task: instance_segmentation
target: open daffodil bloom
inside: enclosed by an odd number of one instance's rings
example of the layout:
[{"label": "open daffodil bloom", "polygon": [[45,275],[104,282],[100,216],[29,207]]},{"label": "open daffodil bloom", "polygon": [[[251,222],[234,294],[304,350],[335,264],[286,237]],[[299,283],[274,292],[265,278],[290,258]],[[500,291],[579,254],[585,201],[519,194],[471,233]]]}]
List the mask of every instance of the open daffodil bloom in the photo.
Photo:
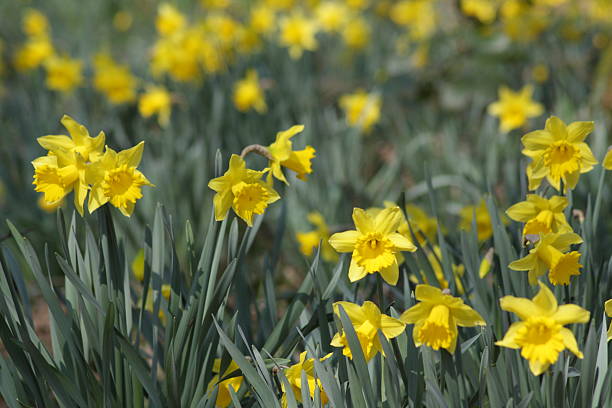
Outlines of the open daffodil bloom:
[{"label": "open daffodil bloom", "polygon": [[567,221],[563,212],[568,204],[567,198],[560,196],[554,196],[549,199],[533,194],[528,194],[526,200],[518,203],[509,208],[506,212],[511,219],[525,223],[523,235],[536,234],[544,234],[552,232],[573,232]]},{"label": "open daffodil bloom", "polygon": [[426,345],[435,350],[442,348],[451,353],[455,351],[458,333],[457,326],[467,327],[487,325],[481,315],[464,303],[462,299],[444,293],[438,288],[424,284],[416,286],[415,297],[420,302],[407,310],[400,316],[400,320],[407,324],[414,324],[413,337],[416,346]]},{"label": "open daffodil bloom", "polygon": [[539,281],[540,289],[538,293],[532,300],[510,296],[506,296],[500,299],[501,309],[517,314],[521,321],[513,323],[508,329],[503,339],[494,344],[514,349],[521,349],[521,355],[529,361],[530,369],[534,375],[539,375],[546,371],[550,365],[557,361],[559,353],[567,348],[579,358],[584,357],[579,349],[575,338],[572,332],[563,326],[572,323],[587,323],[591,314],[588,311],[576,305],[571,304],[558,306],[557,301],[550,289],[543,283]]},{"label": "open daffodil bloom", "polygon": [[393,285],[397,283],[399,276],[398,257],[402,251],[415,251],[416,247],[408,238],[396,232],[403,218],[398,206],[381,210],[376,216],[369,215],[362,209],[356,207],[353,211],[353,220],[357,229],[334,234],[330,237],[329,242],[337,252],[352,252],[352,258],[349,270],[349,278],[352,283],[370,274],[378,272],[387,283]]}]

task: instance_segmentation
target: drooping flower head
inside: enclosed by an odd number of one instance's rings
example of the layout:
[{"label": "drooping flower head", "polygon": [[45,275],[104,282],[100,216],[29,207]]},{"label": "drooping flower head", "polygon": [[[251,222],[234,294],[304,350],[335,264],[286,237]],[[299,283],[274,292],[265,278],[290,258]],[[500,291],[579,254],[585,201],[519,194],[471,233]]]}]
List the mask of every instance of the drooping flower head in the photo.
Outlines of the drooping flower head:
[{"label": "drooping flower head", "polygon": [[528,255],[509,264],[509,268],[519,271],[529,271],[528,277],[530,284],[535,285],[539,276],[543,276],[549,270],[549,280],[554,285],[569,285],[571,276],[580,274],[580,269],[582,266],[579,262],[581,254],[577,251],[568,251],[571,245],[582,243],[581,237],[573,232],[568,233],[551,233],[541,236],[533,249],[531,249]]},{"label": "drooping flower head", "polygon": [[382,103],[380,95],[373,93],[367,93],[363,90],[358,90],[351,94],[346,94],[340,97],[339,102],[340,107],[344,110],[347,123],[351,126],[360,128],[367,132],[379,121]]},{"label": "drooping flower head", "polygon": [[158,15],[156,21],[156,28],[160,35],[165,36],[171,35],[182,29],[186,24],[185,16],[169,3],[162,3],[158,9]]},{"label": "drooping flower head", "polygon": [[[383,352],[382,346],[378,337],[378,330],[381,330],[384,336],[388,339],[395,338],[404,332],[406,324],[399,320],[381,313],[378,307],[373,303],[369,301],[364,302],[362,306],[348,302],[342,301],[333,303],[334,313],[340,317],[339,306],[343,308],[352,323],[366,360],[368,361],[380,352]],[[342,332],[336,333],[332,340],[331,345],[335,347],[342,347],[344,355],[352,359],[353,354],[350,348],[346,334],[343,330]]]},{"label": "drooping flower head", "polygon": [[236,155],[232,155],[229,164],[229,168],[224,175],[211,180],[207,186],[218,193],[214,197],[215,218],[218,221],[224,220],[230,208],[250,226],[252,226],[253,214],[263,214],[268,205],[278,200],[280,197],[276,191],[267,183],[262,180],[265,171],[257,171],[246,168],[246,164],[240,156]]},{"label": "drooping flower head", "polygon": [[337,261],[338,255],[329,243],[329,239],[330,235],[329,228],[322,215],[318,212],[310,212],[307,217],[308,221],[316,227],[315,230],[308,232],[300,232],[296,233],[296,238],[300,246],[300,252],[306,256],[311,256],[316,248],[321,244],[321,256],[328,261]]},{"label": "drooping flower head", "polygon": [[527,173],[529,180],[529,189],[534,190],[538,188],[545,177],[554,188],[560,191],[561,180],[567,188],[573,189],[577,184],[580,174],[589,172],[597,162],[589,147],[584,141],[594,128],[594,122],[574,122],[567,125],[559,118],[552,116],[546,122],[545,129],[531,132],[522,137],[522,142],[524,146],[522,153],[531,158],[532,160],[527,169]]},{"label": "drooping flower head", "polygon": [[282,166],[294,171],[301,180],[305,180],[307,175],[312,172],[311,161],[315,156],[315,148],[308,146],[302,150],[293,150],[291,138],[304,130],[304,125],[295,125],[286,130],[278,132],[275,140],[267,149],[271,157],[269,165],[271,171],[271,175],[287,184],[288,183],[282,171]]},{"label": "drooping flower head", "polygon": [[[213,366],[213,371],[215,375],[211,380],[207,387],[209,391],[213,390],[215,386],[219,387],[215,404],[215,408],[226,408],[233,404],[230,394],[230,387],[234,392],[238,392],[243,382],[244,378],[240,375],[236,375],[239,371],[238,365],[232,360],[222,375],[221,374],[221,359],[215,359]],[[231,377],[224,380],[222,378]]]},{"label": "drooping flower head", "polygon": [[402,213],[398,206],[381,210],[376,216],[372,216],[362,209],[356,207],[353,211],[353,219],[356,229],[334,234],[330,237],[329,242],[337,252],[352,252],[352,257],[349,272],[349,279],[352,283],[370,274],[379,273],[386,282],[394,286],[397,282],[399,277],[398,257],[402,251],[414,252],[416,248],[410,240],[397,232],[402,219]]},{"label": "drooping flower head", "polygon": [[267,107],[263,91],[260,85],[258,76],[255,70],[251,69],[247,73],[245,78],[238,81],[234,84],[233,98],[234,104],[239,111],[244,112],[253,109],[259,113],[264,113],[267,111]]},{"label": "drooping flower head", "polygon": [[572,228],[568,223],[563,212],[568,204],[567,198],[560,196],[554,196],[548,199],[539,196],[535,194],[528,194],[526,200],[513,205],[505,213],[513,220],[526,223],[523,230],[523,235],[531,235],[546,234],[552,232],[556,233],[561,232],[572,232]]},{"label": "drooping flower head", "polygon": [[400,316],[400,320],[407,324],[414,324],[413,337],[416,346],[426,345],[435,350],[442,348],[451,353],[455,351],[458,332],[457,326],[465,327],[482,326],[487,325],[480,314],[464,303],[462,299],[444,293],[438,288],[424,284],[416,286],[415,297],[420,302],[407,310]]},{"label": "drooping flower head", "polygon": [[562,326],[573,323],[587,323],[591,314],[586,310],[574,304],[570,304],[558,306],[557,301],[550,289],[543,283],[539,281],[540,289],[538,293],[532,300],[510,296],[506,296],[500,299],[500,305],[503,310],[514,313],[519,317],[520,321],[511,324],[503,339],[495,343],[496,345],[513,349],[521,349],[521,356],[528,360],[531,371],[535,375],[539,375],[546,371],[550,365],[556,362],[560,352],[567,348],[580,359],[583,355],[579,349],[573,332]]},{"label": "drooping flower head", "polygon": [[542,114],[544,110],[542,105],[532,100],[533,90],[533,86],[527,85],[520,90],[515,92],[505,86],[500,87],[499,92],[499,100],[489,105],[488,110],[488,114],[500,117],[500,131],[507,132],[521,127],[527,123],[528,118],[536,117]]},{"label": "drooping flower head", "polygon": [[101,157],[105,142],[105,134],[101,130],[96,137],[91,137],[86,127],[76,121],[68,115],[64,115],[60,121],[68,132],[70,136],[62,135],[50,135],[39,137],[36,141],[45,149],[52,152],[63,151],[78,153],[85,161],[90,162],[95,161]]},{"label": "drooping flower head", "polygon": [[[314,400],[315,394],[318,390],[320,397],[321,404],[324,405],[329,401],[327,395],[323,389],[320,379],[315,377],[314,368],[314,358],[306,358],[307,352],[305,351],[300,354],[299,362],[291,366],[284,371],[284,374],[290,385],[297,402],[302,403],[302,372],[306,374],[310,398]],[[283,392],[282,403],[282,407],[287,407],[287,401],[285,384],[282,382],[281,387]],[[332,353],[328,354],[319,360],[323,361],[331,356]]]},{"label": "drooping flower head", "polygon": [[154,186],[137,168],[140,163],[144,147],[144,141],[131,148],[117,152],[107,146],[104,155],[87,169],[87,179],[92,186],[89,198],[88,207],[90,213],[108,202],[119,209],[124,216],[131,216],[137,200],[142,198],[142,186]]}]

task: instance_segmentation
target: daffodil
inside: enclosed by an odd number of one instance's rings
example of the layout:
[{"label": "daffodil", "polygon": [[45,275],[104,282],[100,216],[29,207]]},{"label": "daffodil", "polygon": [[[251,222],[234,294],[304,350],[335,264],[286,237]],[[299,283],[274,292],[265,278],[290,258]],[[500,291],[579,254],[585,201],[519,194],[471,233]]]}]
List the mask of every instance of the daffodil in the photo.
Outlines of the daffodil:
[{"label": "daffodil", "polygon": [[580,254],[578,251],[569,251],[571,245],[582,243],[582,239],[576,234],[572,232],[568,233],[549,233],[540,237],[533,249],[531,249],[528,255],[509,264],[509,268],[519,271],[529,271],[528,277],[530,284],[535,285],[539,277],[544,275],[549,269],[549,280],[554,285],[569,285],[571,276],[579,275],[582,265],[579,264]]},{"label": "daffodil", "polygon": [[96,89],[103,93],[110,102],[114,104],[120,104],[133,101],[136,96],[136,79],[131,73],[128,66],[118,64],[107,54],[102,53],[97,55],[94,60],[94,73],[93,84]]},{"label": "daffodil", "polygon": [[[444,274],[441,262],[442,262],[442,253],[440,247],[436,245],[433,247],[433,251],[425,248],[425,251],[427,258],[438,284],[441,289],[449,289],[449,283]],[[451,267],[458,295],[464,294],[464,290],[461,278],[465,274],[465,269],[464,265],[457,265],[453,263]],[[427,278],[427,274],[422,269],[419,273],[421,280],[426,284],[430,284]],[[416,275],[417,274],[411,274],[409,278],[412,283],[420,283]]]},{"label": "daffodil", "polygon": [[270,166],[271,175],[287,184],[288,183],[282,171],[282,166],[294,171],[299,179],[305,180],[307,175],[312,172],[311,161],[315,156],[315,148],[308,146],[302,150],[293,150],[291,138],[304,130],[304,125],[295,125],[286,130],[278,132],[275,140],[267,149],[271,157],[269,168]]},{"label": "daffodil", "polygon": [[482,326],[487,325],[480,314],[464,303],[462,299],[443,292],[438,288],[424,284],[416,286],[415,297],[419,302],[400,315],[400,320],[407,324],[414,324],[413,337],[416,346],[426,345],[435,350],[445,349],[450,353],[454,353],[458,334],[457,326],[464,327]]},{"label": "daffodil", "polygon": [[239,371],[239,366],[232,360],[221,376],[221,359],[215,359],[213,366],[213,371],[215,375],[208,384],[208,389],[209,391],[213,390],[215,386],[218,386],[219,388],[215,405],[216,408],[224,408],[229,407],[232,403],[230,392],[230,387],[234,392],[238,392],[243,382],[243,376],[237,374]]},{"label": "daffodil", "polygon": [[367,45],[370,40],[371,32],[371,28],[367,21],[363,18],[357,17],[359,18],[353,18],[347,23],[342,31],[342,37],[348,48],[355,50],[361,50]]},{"label": "daffodil", "polygon": [[31,37],[37,37],[42,36],[48,34],[49,26],[48,20],[44,14],[38,10],[34,9],[28,9],[24,15],[22,22],[22,27],[25,34]]},{"label": "daffodil", "polygon": [[310,212],[307,217],[308,221],[316,227],[315,231],[305,232],[300,232],[296,233],[296,238],[300,246],[300,252],[306,256],[311,256],[315,248],[317,248],[321,243],[321,255],[325,261],[337,261],[338,256],[329,242],[330,233],[329,228],[322,215],[318,212]]},{"label": "daffodil", "polygon": [[184,15],[178,11],[175,7],[168,3],[162,3],[158,9],[158,15],[156,21],[156,27],[159,33],[163,36],[168,36],[175,33],[183,28],[186,23]]},{"label": "daffodil", "polygon": [[244,160],[239,155],[232,155],[229,164],[229,168],[224,175],[211,180],[207,186],[216,192],[214,200],[215,217],[217,221],[224,220],[230,208],[251,227],[254,214],[263,214],[268,205],[278,200],[280,197],[276,191],[267,183],[262,180],[265,171],[257,171],[246,168]]},{"label": "daffodil", "polygon": [[499,100],[489,105],[488,110],[488,114],[500,117],[500,131],[507,132],[519,128],[527,123],[528,118],[536,117],[542,114],[544,110],[542,105],[532,100],[533,90],[533,86],[527,85],[520,90],[515,92],[505,86],[500,87],[499,92]]},{"label": "daffodil", "polygon": [[594,122],[574,122],[566,126],[564,122],[553,115],[546,122],[545,129],[531,132],[522,137],[522,142],[524,146],[522,153],[532,159],[527,169],[527,173],[529,180],[529,189],[534,190],[538,188],[545,177],[554,188],[560,191],[560,184],[562,180],[566,188],[574,189],[577,184],[580,174],[589,172],[597,162],[589,147],[584,141],[594,128]]},{"label": "daffodil", "polygon": [[567,207],[568,203],[567,198],[560,196],[554,196],[548,199],[539,196],[534,194],[528,194],[526,200],[518,203],[509,208],[505,213],[513,220],[526,223],[523,230],[523,235],[529,235],[546,234],[550,232],[572,232],[572,228],[568,223],[563,211]]},{"label": "daffodil", "polygon": [[433,34],[436,28],[437,20],[437,14],[433,2],[429,0],[401,0],[394,4],[389,11],[389,16],[393,22],[408,29],[408,35],[411,40],[420,41],[427,39]]},{"label": "daffodil", "polygon": [[481,200],[478,206],[467,206],[462,208],[460,212],[460,228],[469,231],[472,229],[472,223],[475,217],[478,241],[483,241],[489,238],[493,235],[493,228],[491,220],[485,201]]},{"label": "daffodil", "polygon": [[496,345],[513,349],[521,349],[521,356],[528,360],[531,371],[535,375],[539,375],[545,372],[549,366],[557,361],[560,352],[567,348],[579,358],[583,358],[573,333],[563,326],[573,323],[587,323],[590,317],[590,313],[577,305],[571,304],[558,306],[557,301],[550,289],[540,281],[540,289],[538,293],[532,300],[510,296],[506,296],[500,299],[500,305],[503,310],[516,314],[520,320],[509,327],[503,339],[495,343]]},{"label": "daffodil", "polygon": [[72,59],[68,57],[53,56],[47,59],[46,59],[44,64],[46,71],[46,84],[49,89],[64,92],[69,92],[81,85],[84,79],[82,73],[82,61],[76,59]]},{"label": "daffodil", "polygon": [[[605,306],[605,312],[608,317],[612,317],[612,299],[610,299],[605,302],[604,308]],[[607,341],[608,341],[612,340],[612,324],[611,322],[609,329],[608,327],[607,336]]]},{"label": "daffodil", "polygon": [[461,10],[465,15],[473,17],[477,19],[482,23],[487,24],[491,24],[495,20],[497,9],[497,5],[495,1],[489,0],[461,0]]},{"label": "daffodil", "polygon": [[280,23],[280,41],[282,45],[288,48],[291,58],[298,59],[302,56],[304,50],[311,51],[315,51],[318,45],[315,37],[317,30],[317,26],[316,22],[299,11],[296,11],[291,14],[283,18]]},{"label": "daffodil", "polygon": [[[362,306],[348,302],[342,301],[333,304],[334,313],[340,317],[339,306],[343,308],[352,323],[366,360],[367,362],[379,353],[383,351],[378,335],[379,329],[387,339],[392,339],[402,334],[405,330],[405,323],[397,319],[381,313],[378,307],[373,303],[369,301],[364,302]],[[349,346],[348,340],[344,331],[335,334],[330,344],[335,347],[341,347],[344,355],[352,359],[353,353]]]},{"label": "daffodil", "polygon": [[382,102],[380,95],[372,93],[367,93],[362,90],[358,90],[351,94],[346,94],[340,97],[339,102],[340,107],[344,110],[347,122],[350,126],[361,128],[367,132],[379,121]]},{"label": "daffodil", "polygon": [[[305,351],[300,354],[299,362],[291,366],[284,371],[284,374],[290,385],[297,402],[302,403],[302,373],[305,373],[308,385],[309,394],[311,399],[313,400],[318,389],[321,404],[324,405],[328,402],[328,397],[323,389],[321,381],[315,377],[314,368],[314,358],[306,358],[307,352]],[[285,384],[284,383],[280,385],[283,392],[282,403],[282,407],[287,407],[287,401]],[[330,357],[332,354],[330,353],[319,360],[322,361]]]},{"label": "daffodil", "polygon": [[262,34],[266,34],[274,30],[275,26],[276,17],[275,10],[271,7],[265,4],[258,4],[251,10],[250,17],[250,27],[257,33]]},{"label": "daffodil", "polygon": [[170,119],[172,98],[169,92],[162,86],[149,85],[146,89],[146,92],[140,96],[138,106],[141,116],[146,118],[157,114],[159,125],[164,127],[168,125]]},{"label": "daffodil", "polygon": [[351,16],[347,6],[341,2],[332,0],[333,1],[325,1],[318,4],[315,10],[315,14],[318,22],[322,30],[328,32],[338,32],[345,26],[347,19]]},{"label": "daffodil", "polygon": [[154,186],[137,168],[140,163],[144,147],[144,141],[131,148],[117,152],[107,146],[104,155],[97,161],[89,166],[87,170],[87,179],[92,186],[89,198],[88,209],[91,214],[99,207],[109,202],[120,210],[122,214],[129,217],[133,212],[136,201],[142,197],[142,186]]},{"label": "daffodil", "polygon": [[396,232],[402,220],[401,210],[397,207],[383,209],[375,217],[367,214],[363,209],[357,208],[353,209],[353,219],[356,229],[334,234],[330,237],[329,242],[334,249],[339,252],[352,252],[352,257],[349,272],[349,280],[354,283],[369,274],[379,273],[386,282],[392,285],[397,283],[399,276],[398,258],[403,250],[413,252],[417,249],[408,238]]},{"label": "daffodil", "polygon": [[245,78],[238,81],[234,84],[233,98],[234,104],[238,110],[244,112],[253,109],[259,113],[266,113],[267,107],[263,91],[260,85],[258,76],[255,70],[251,69],[247,73]]},{"label": "daffodil", "polygon": [[27,71],[35,68],[43,64],[54,55],[54,49],[51,40],[46,36],[39,36],[28,39],[26,43],[22,47],[18,49],[15,55],[15,66],[18,71]]},{"label": "daffodil", "polygon": [[[43,199],[46,205],[53,206],[61,202],[63,198],[75,189],[75,185],[79,182],[79,172],[76,166],[64,158],[68,155],[64,153],[61,158],[54,154],[36,158],[32,163],[34,167],[33,185],[35,185],[35,191],[43,193]],[[75,194],[75,205],[82,215],[82,207],[87,191],[87,186],[79,184],[78,189],[81,194]]]},{"label": "daffodil", "polygon": [[92,162],[97,160],[101,157],[105,142],[105,134],[101,130],[96,137],[91,137],[86,127],[78,123],[71,117],[64,114],[60,121],[66,129],[70,136],[62,135],[49,135],[40,137],[36,140],[43,148],[52,152],[63,151],[78,153],[86,162]]}]

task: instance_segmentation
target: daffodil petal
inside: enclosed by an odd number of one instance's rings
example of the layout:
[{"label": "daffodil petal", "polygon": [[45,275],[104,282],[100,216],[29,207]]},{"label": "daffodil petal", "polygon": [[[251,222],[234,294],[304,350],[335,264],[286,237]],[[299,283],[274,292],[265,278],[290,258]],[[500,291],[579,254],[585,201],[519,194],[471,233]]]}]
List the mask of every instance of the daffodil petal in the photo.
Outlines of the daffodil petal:
[{"label": "daffodil petal", "polygon": [[345,231],[333,234],[329,239],[330,244],[336,251],[341,252],[351,252],[354,250],[357,239],[361,235],[358,231],[354,230]]},{"label": "daffodil petal", "polygon": [[577,305],[571,304],[566,304],[558,307],[556,311],[552,316],[553,319],[562,326],[573,323],[585,323],[589,321],[590,317],[590,312]]}]

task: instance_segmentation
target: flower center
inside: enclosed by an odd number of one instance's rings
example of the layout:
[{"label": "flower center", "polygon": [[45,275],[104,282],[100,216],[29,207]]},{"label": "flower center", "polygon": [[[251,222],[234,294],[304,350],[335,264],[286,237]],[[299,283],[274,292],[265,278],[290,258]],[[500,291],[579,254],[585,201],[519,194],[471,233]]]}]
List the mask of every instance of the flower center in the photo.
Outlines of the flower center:
[{"label": "flower center", "polygon": [[554,286],[560,284],[565,285],[569,285],[571,276],[580,274],[580,268],[583,266],[579,263],[580,253],[576,251],[572,251],[557,258],[555,262],[552,264],[549,275],[549,279]]},{"label": "flower center", "polygon": [[232,186],[232,192],[234,196],[233,204],[235,209],[238,213],[262,214],[267,206],[268,201],[272,195],[259,183],[250,183],[240,182]]},{"label": "flower center", "polygon": [[142,175],[134,167],[130,167],[123,165],[107,172],[102,183],[102,188],[105,196],[109,198],[111,203],[118,208],[122,208],[126,206],[128,202],[135,203],[138,199],[142,198],[141,186],[147,183]]},{"label": "flower center", "polygon": [[395,262],[395,255],[393,251],[393,245],[390,240],[385,237],[379,232],[363,234],[356,242],[355,249],[353,256],[358,265],[364,267],[368,273],[377,272],[391,265]]},{"label": "flower center", "polygon": [[52,203],[61,200],[66,194],[64,181],[63,181],[58,168],[46,165],[40,165],[35,170],[33,183],[35,186],[35,192],[44,192],[44,200],[48,203]]},{"label": "flower center", "polygon": [[444,305],[437,305],[432,308],[428,317],[422,325],[417,329],[416,336],[418,341],[436,350],[443,348],[449,348],[452,342],[453,336],[450,326],[450,312],[448,307]]},{"label": "flower center", "polygon": [[553,364],[557,359],[559,354],[565,347],[563,342],[563,338],[560,332],[561,326],[552,319],[547,317],[530,317],[525,321],[523,326],[517,330],[515,341],[522,349],[521,354],[523,357],[531,361],[538,361],[545,364]]},{"label": "flower center", "polygon": [[548,147],[544,153],[544,158],[545,164],[549,169],[551,177],[555,180],[558,180],[566,175],[574,172],[580,170],[581,165],[580,156],[580,152],[578,148],[572,144],[564,140],[554,142]]}]

